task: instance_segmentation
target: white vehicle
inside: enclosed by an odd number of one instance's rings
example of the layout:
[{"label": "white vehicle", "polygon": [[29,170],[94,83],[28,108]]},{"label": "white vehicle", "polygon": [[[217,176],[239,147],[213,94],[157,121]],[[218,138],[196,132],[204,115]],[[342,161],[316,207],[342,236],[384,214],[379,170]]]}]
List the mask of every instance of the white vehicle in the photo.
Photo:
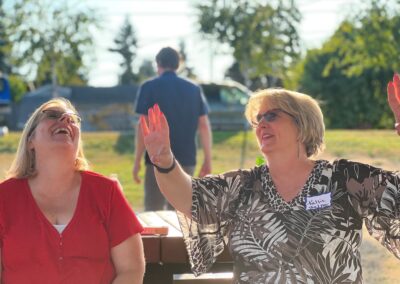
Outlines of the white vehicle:
[{"label": "white vehicle", "polygon": [[202,88],[210,109],[209,118],[213,130],[242,130],[248,128],[249,126],[244,115],[245,106],[252,92],[244,86],[236,82],[211,83],[199,82],[199,84]]}]

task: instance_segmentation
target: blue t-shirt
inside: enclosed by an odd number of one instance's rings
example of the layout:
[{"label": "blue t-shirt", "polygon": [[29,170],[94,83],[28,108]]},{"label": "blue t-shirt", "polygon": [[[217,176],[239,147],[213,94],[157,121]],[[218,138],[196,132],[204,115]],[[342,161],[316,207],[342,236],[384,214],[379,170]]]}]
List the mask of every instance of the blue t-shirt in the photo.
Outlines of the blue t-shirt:
[{"label": "blue t-shirt", "polygon": [[[148,109],[157,103],[167,119],[169,125],[171,146],[172,151],[179,163],[184,166],[194,166],[196,163],[196,148],[195,137],[197,129],[199,117],[208,113],[208,108],[206,100],[199,86],[189,81],[177,76],[175,72],[167,71],[157,78],[147,81],[140,87],[136,104],[136,112],[139,114],[147,115]],[[146,152],[146,164],[151,162]]]}]

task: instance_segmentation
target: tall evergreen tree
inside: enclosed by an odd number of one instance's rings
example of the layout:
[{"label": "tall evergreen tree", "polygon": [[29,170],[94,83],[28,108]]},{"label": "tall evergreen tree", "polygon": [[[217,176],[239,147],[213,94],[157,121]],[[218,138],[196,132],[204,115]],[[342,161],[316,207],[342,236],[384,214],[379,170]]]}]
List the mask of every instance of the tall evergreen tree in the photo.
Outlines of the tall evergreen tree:
[{"label": "tall evergreen tree", "polygon": [[133,63],[136,57],[136,52],[138,43],[137,40],[135,30],[128,17],[126,17],[124,22],[118,34],[114,40],[115,47],[109,49],[110,51],[118,53],[123,59],[120,64],[122,72],[119,78],[119,84],[133,84],[138,83],[139,77],[133,70]]}]

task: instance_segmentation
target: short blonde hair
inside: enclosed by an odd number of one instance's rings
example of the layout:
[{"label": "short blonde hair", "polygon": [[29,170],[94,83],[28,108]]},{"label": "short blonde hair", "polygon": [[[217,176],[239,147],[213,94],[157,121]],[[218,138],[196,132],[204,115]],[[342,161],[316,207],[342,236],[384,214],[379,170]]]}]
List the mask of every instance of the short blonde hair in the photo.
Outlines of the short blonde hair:
[{"label": "short blonde hair", "polygon": [[[55,98],[44,103],[35,110],[26,123],[21,135],[19,143],[15,157],[11,165],[6,174],[6,178],[26,178],[31,177],[37,174],[35,167],[35,157],[33,152],[28,148],[29,142],[34,132],[42,117],[42,111],[50,107],[58,107],[65,108],[77,113],[75,108],[70,101],[64,98]],[[83,153],[83,147],[81,138],[79,138],[78,145],[78,149],[75,166],[75,170],[80,171],[89,169],[89,164]]]},{"label": "short blonde hair", "polygon": [[250,98],[246,107],[245,115],[249,123],[255,120],[255,117],[258,113],[262,105],[267,105],[273,108],[279,108],[292,115],[296,120],[296,124],[299,131],[299,141],[303,143],[305,146],[307,157],[310,157],[316,155],[322,151],[324,147],[324,137],[325,127],[322,112],[317,101],[308,95],[293,91],[282,89],[266,89],[257,92]]}]

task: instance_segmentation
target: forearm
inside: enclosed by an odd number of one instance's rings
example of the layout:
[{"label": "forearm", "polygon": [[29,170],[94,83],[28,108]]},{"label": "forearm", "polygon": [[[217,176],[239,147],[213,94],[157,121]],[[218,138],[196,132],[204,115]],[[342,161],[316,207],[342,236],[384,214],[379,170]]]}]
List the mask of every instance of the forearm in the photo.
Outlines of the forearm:
[{"label": "forearm", "polygon": [[116,276],[112,283],[115,284],[137,284],[142,283],[145,271],[145,262],[143,246],[141,235],[137,233],[122,242],[111,249],[111,257],[115,268],[115,272]]},{"label": "forearm", "polygon": [[207,116],[203,116],[199,118],[199,129],[200,141],[203,149],[205,162],[211,163],[211,159],[212,139],[212,134],[210,124]]},{"label": "forearm", "polygon": [[135,163],[140,163],[142,158],[145,151],[145,147],[143,137],[142,131],[140,131],[140,123],[138,123],[136,129],[136,136],[135,134],[136,139],[135,146]]},{"label": "forearm", "polygon": [[144,270],[137,270],[135,271],[130,271],[118,274],[114,280],[113,280],[112,284],[143,284]]},{"label": "forearm", "polygon": [[[192,185],[191,176],[185,173],[177,161],[174,169],[168,173],[160,173],[155,167],[154,170],[158,186],[163,194],[175,209],[183,213],[190,218],[191,214],[192,194]],[[172,157],[169,164],[170,166],[172,163]],[[166,169],[169,166],[165,166]]]}]

